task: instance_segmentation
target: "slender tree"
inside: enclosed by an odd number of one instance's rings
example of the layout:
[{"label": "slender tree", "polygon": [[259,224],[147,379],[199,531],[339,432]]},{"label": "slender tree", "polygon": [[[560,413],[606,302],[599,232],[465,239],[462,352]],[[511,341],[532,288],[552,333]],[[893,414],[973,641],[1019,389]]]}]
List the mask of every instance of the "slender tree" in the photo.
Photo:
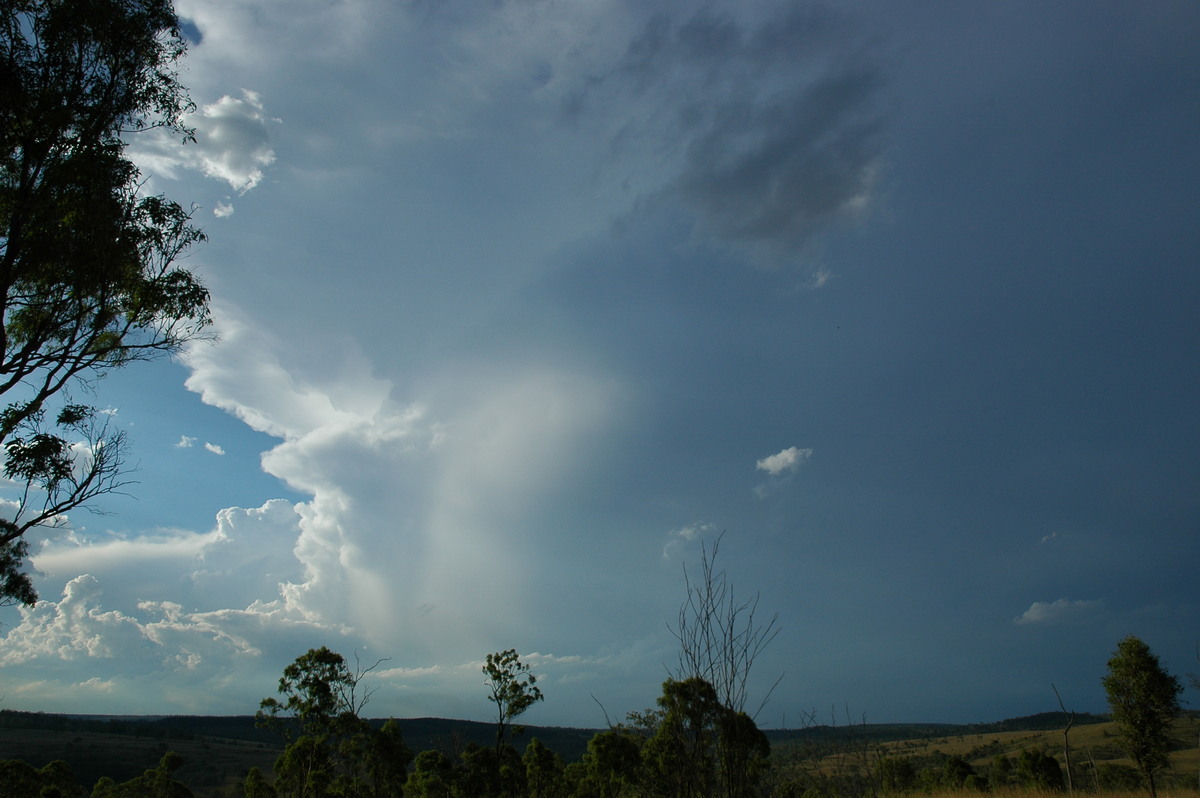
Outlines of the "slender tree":
[{"label": "slender tree", "polygon": [[495,749],[498,760],[504,740],[513,719],[521,715],[537,702],[543,700],[543,694],[536,685],[537,677],[531,673],[530,666],[521,662],[515,649],[488,654],[482,669],[485,676],[484,685],[489,689],[489,700],[496,705],[497,725]]},{"label": "slender tree", "polygon": [[1146,643],[1133,635],[1122,640],[1108,663],[1108,675],[1102,679],[1113,719],[1118,724],[1120,743],[1141,775],[1152,797],[1157,795],[1156,774],[1169,764],[1170,724],[1180,710],[1178,698],[1182,688],[1177,679],[1166,671]]},{"label": "slender tree", "polygon": [[1073,793],[1073,784],[1071,750],[1069,739],[1069,733],[1075,722],[1075,715],[1074,711],[1068,712],[1056,687],[1051,685],[1066,720],[1066,724],[1063,732],[1064,738],[1063,748],[1065,765],[1066,783],[1068,793]]},{"label": "slender tree", "polygon": [[710,685],[725,713],[722,722],[723,733],[715,736],[718,781],[721,793],[731,798],[752,793],[760,778],[769,746],[752,719],[763,707],[782,677],[778,677],[751,714],[745,711],[749,693],[749,678],[755,662],[779,632],[777,613],[765,621],[758,619],[759,596],[743,599],[738,597],[726,572],[715,565],[721,542],[720,536],[710,549],[702,546],[699,576],[695,579],[684,569],[686,596],[679,610],[676,626],[670,629],[680,644],[678,666],[672,674],[674,683],[702,682]]},{"label": "slender tree", "polygon": [[[726,572],[716,566],[721,540],[720,536],[710,549],[702,547],[699,577],[694,579],[685,566],[684,573],[686,596],[679,609],[676,626],[669,629],[679,642],[679,664],[672,674],[676,682],[698,677],[713,686],[722,705],[736,712],[745,711],[749,693],[749,679],[754,663],[779,632],[778,615],[774,614],[764,622],[758,619],[759,595],[744,599],[738,597]],[[774,684],[750,715],[754,717],[770,697]]]}]

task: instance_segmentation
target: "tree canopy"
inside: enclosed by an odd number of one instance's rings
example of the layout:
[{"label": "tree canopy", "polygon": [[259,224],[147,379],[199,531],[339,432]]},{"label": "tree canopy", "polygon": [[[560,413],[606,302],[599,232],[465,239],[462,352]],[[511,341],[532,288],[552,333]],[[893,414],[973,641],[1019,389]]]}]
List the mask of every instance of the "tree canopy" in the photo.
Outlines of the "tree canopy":
[{"label": "tree canopy", "polygon": [[540,689],[536,687],[537,677],[530,672],[530,666],[521,662],[515,649],[509,649],[502,652],[488,654],[482,670],[486,678],[485,683],[489,690],[489,700],[496,705],[497,719],[496,753],[499,755],[506,731],[514,718],[518,717],[543,697]]},{"label": "tree canopy", "polygon": [[1108,674],[1103,680],[1113,719],[1118,725],[1121,744],[1141,774],[1151,794],[1156,795],[1156,774],[1169,764],[1170,738],[1170,723],[1180,710],[1178,698],[1182,688],[1177,678],[1167,672],[1145,642],[1133,635],[1122,640],[1108,663]]},{"label": "tree canopy", "polygon": [[[23,486],[15,508],[0,518],[0,546],[7,547],[3,588],[19,570],[10,560],[24,554],[13,544],[32,527],[61,524],[65,513],[123,485],[125,437],[109,428],[92,407],[72,401],[71,395],[107,370],[181,348],[184,343],[202,334],[210,321],[208,292],[195,274],[176,261],[205,235],[191,224],[191,212],[162,196],[145,196],[139,170],[124,154],[126,136],[148,128],[165,128],[185,140],[193,135],[182,123],[193,106],[175,71],[186,46],[170,0],[25,0],[0,3],[0,398],[0,439],[3,475]],[[31,604],[37,595],[21,589],[5,598]]]}]

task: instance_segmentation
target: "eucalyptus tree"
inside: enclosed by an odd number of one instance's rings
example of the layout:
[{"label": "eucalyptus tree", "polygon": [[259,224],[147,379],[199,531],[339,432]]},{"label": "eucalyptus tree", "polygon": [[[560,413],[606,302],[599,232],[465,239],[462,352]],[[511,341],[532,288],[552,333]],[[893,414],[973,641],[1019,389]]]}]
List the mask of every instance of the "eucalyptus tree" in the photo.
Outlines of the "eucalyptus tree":
[{"label": "eucalyptus tree", "polygon": [[374,795],[401,784],[410,756],[395,722],[375,731],[360,714],[373,693],[362,686],[362,680],[385,660],[380,660],[368,667],[359,665],[352,669],[341,654],[324,647],[308,650],[285,668],[276,689],[280,697],[264,697],[256,714],[257,725],[278,731],[287,745],[274,766],[279,795],[309,798],[331,794],[345,796]]},{"label": "eucalyptus tree", "polygon": [[650,794],[673,798],[696,798],[714,795],[717,788],[719,723],[727,710],[723,707],[713,686],[698,676],[679,681],[669,678],[663,685],[663,692],[657,702],[663,711],[661,723],[641,751]]},{"label": "eucalyptus tree", "polygon": [[524,765],[528,795],[532,798],[548,798],[555,795],[564,767],[561,757],[542,743],[538,738],[534,736],[527,745],[522,756],[522,764]]},{"label": "eucalyptus tree", "polygon": [[1170,724],[1180,710],[1179,699],[1182,688],[1177,678],[1166,671],[1146,643],[1133,635],[1122,640],[1108,663],[1108,675],[1102,679],[1112,716],[1118,727],[1120,743],[1141,775],[1152,796],[1156,796],[1156,774],[1168,765],[1171,742]]},{"label": "eucalyptus tree", "polygon": [[4,0],[0,5],[0,400],[1,471],[18,486],[15,502],[0,519],[1,586],[9,602],[34,603],[32,588],[11,575],[20,572],[21,537],[35,527],[61,525],[65,514],[127,484],[126,439],[93,407],[75,398],[91,391],[96,377],[128,363],[178,351],[210,325],[209,294],[195,273],[179,265],[180,258],[205,235],[192,224],[191,212],[164,197],[144,195],[142,175],[124,153],[127,135],[150,128],[164,128],[185,141],[193,138],[183,119],[195,108],[178,79],[178,63],[187,48],[171,0]]},{"label": "eucalyptus tree", "polygon": [[[482,671],[485,676],[484,685],[488,688],[490,701],[496,705],[497,728],[495,745],[496,757],[500,755],[505,736],[515,718],[521,715],[537,702],[544,700],[541,690],[536,686],[537,678],[531,671],[530,666],[521,662],[515,648],[487,655]],[[520,726],[513,730],[519,733]]]}]

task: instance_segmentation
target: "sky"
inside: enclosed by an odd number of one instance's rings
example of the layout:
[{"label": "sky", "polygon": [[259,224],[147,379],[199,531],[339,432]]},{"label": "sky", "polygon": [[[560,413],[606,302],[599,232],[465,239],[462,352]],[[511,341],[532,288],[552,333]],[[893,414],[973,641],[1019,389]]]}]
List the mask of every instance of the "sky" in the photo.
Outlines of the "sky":
[{"label": "sky", "polygon": [[486,653],[517,648],[546,695],[523,719],[529,724],[596,727],[652,705],[679,654],[670,630],[704,551],[713,548],[735,591],[781,630],[751,672],[751,701],[764,728],[818,722],[983,722],[1059,709],[1106,711],[1100,680],[1120,638],[1139,635],[1177,676],[1200,670],[1200,446],[1200,8],[1187,0],[947,3],[612,0],[176,0],[191,45],[180,74],[197,105],[194,145],[140,132],[128,144],[152,190],[190,206],[210,238],[185,260],[212,289],[215,334],[171,361],[137,364],[97,382],[94,399],[130,437],[136,484],[31,539],[39,605],[0,610],[0,704],[9,709],[116,714],[252,714],[293,658],[322,644],[371,666],[369,716],[492,718],[480,668]]}]

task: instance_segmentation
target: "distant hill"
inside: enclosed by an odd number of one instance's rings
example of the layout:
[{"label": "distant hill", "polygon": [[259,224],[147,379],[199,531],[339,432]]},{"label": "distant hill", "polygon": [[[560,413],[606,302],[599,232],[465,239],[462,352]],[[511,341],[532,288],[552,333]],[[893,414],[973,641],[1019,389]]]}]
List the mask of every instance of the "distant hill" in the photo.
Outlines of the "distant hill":
[{"label": "distant hill", "polygon": [[[830,744],[847,741],[881,743],[902,740],[913,740],[1015,731],[1030,731],[1061,730],[1066,724],[1066,716],[1060,712],[1048,712],[983,724],[893,723],[845,725],[841,726],[821,725],[789,730],[767,730],[766,734],[773,744],[777,742],[803,742],[811,744]],[[1085,713],[1076,713],[1073,725],[1078,726],[1109,722],[1108,716]]]},{"label": "distant hill", "polygon": [[[69,763],[82,785],[90,786],[103,774],[123,782],[154,766],[167,750],[177,751],[187,762],[178,775],[199,796],[216,794],[239,782],[251,766],[268,772],[283,746],[277,734],[256,727],[252,716],[109,716],[45,714],[0,710],[0,759],[19,758],[37,767],[59,758]],[[781,758],[800,749],[818,757],[869,745],[906,756],[937,750],[987,762],[994,755],[1030,746],[1056,751],[1065,722],[1063,713],[1045,713],[984,724],[868,724],[765,731]],[[488,746],[494,743],[494,724],[436,718],[398,719],[408,748],[414,752],[437,748],[453,758],[469,743]],[[567,762],[580,760],[597,729],[528,726],[524,734],[512,740],[519,751],[535,736]],[[1075,716],[1074,745],[1091,749],[1097,760],[1121,756],[1114,748],[1104,716],[1081,714]],[[1181,737],[1194,743],[1194,729]],[[1186,713],[1191,724],[1196,724],[1195,713]],[[383,718],[370,722],[382,726]]]},{"label": "distant hill", "polygon": [[[985,724],[973,724],[964,728],[970,733],[982,733],[1016,731],[1029,731],[1060,730],[1067,725],[1067,715],[1061,712],[1046,712]],[[1075,713],[1073,717],[1074,727],[1110,722],[1110,716],[1087,713]]]},{"label": "distant hill", "polygon": [[[68,735],[93,734],[116,735],[151,741],[174,742],[187,741],[247,743],[278,749],[282,747],[279,735],[270,730],[257,727],[253,716],[119,716],[50,714],[0,710],[0,729],[40,730]],[[489,723],[439,718],[398,719],[406,744],[413,752],[436,748],[453,757],[469,743],[490,747],[495,742],[495,726]],[[555,727],[527,726],[523,734],[511,740],[519,750],[534,736],[569,762],[580,759],[596,730]],[[386,719],[370,719],[373,726],[382,726]],[[8,755],[0,750],[0,760]]]},{"label": "distant hill", "polygon": [[[191,741],[252,743],[274,749],[280,747],[280,738],[272,731],[256,727],[253,716],[127,716],[71,715],[21,712],[1,710],[0,728],[37,729],[75,734],[89,732],[162,741]],[[868,724],[837,726],[826,725],[786,730],[766,730],[771,743],[798,741],[819,744],[849,740],[879,742],[1011,731],[1039,731],[1063,728],[1066,717],[1060,712],[1048,712],[985,724]],[[495,726],[489,723],[439,718],[398,719],[408,748],[415,752],[436,748],[453,756],[470,742],[487,747],[494,742]],[[599,729],[527,726],[524,735],[512,740],[518,749],[535,736],[569,762],[581,759],[589,740]],[[1105,716],[1082,713],[1075,716],[1075,726],[1106,722]],[[372,719],[371,723],[380,727],[386,719]]]}]

